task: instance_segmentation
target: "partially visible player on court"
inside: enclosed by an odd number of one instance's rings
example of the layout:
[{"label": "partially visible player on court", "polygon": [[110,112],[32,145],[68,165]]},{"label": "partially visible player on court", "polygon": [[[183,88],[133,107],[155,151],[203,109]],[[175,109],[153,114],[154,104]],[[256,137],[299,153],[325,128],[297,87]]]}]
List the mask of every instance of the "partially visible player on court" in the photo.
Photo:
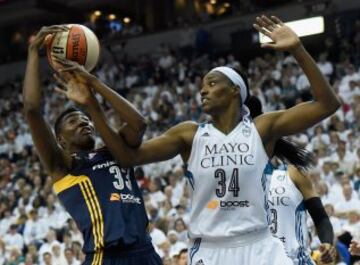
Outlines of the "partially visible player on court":
[{"label": "partially visible player on court", "polygon": [[[53,186],[60,200],[77,224],[84,237],[84,245],[83,250],[86,254],[84,265],[127,265],[131,264],[142,265],[161,265],[161,260],[152,247],[151,240],[147,230],[148,221],[141,192],[134,177],[133,169],[122,167],[105,148],[94,151],[95,141],[95,130],[92,122],[84,112],[73,108],[64,111],[58,118],[55,124],[55,136],[43,116],[41,107],[42,93],[39,71],[39,51],[47,35],[68,30],[66,26],[49,26],[41,29],[29,47],[27,64],[23,89],[24,113],[30,128],[33,140],[41,161],[47,172],[53,179]],[[93,76],[85,71],[83,77],[87,78],[88,85],[103,96],[113,107],[125,123],[120,132],[115,135],[133,146],[137,146],[141,143],[144,130],[146,126],[144,119],[130,104]],[[68,92],[68,96],[81,105],[96,105],[96,109],[100,107],[88,88],[71,82]]]},{"label": "partially visible player on court", "polygon": [[316,264],[310,259],[311,251],[308,242],[307,211],[309,213],[315,225],[320,240],[322,244],[319,249],[321,253],[321,261],[325,264],[333,262],[336,256],[336,251],[333,246],[334,240],[334,234],[332,226],[320,199],[315,190],[308,176],[293,166],[284,164],[274,171],[271,177],[268,200],[271,214],[270,231],[283,242],[288,256],[293,260],[295,265],[301,265]]},{"label": "partially visible player on court", "polygon": [[[189,227],[189,236],[193,246],[189,250],[189,263],[210,265],[229,264],[244,264],[249,265],[268,264],[281,265],[293,264],[292,260],[286,256],[282,243],[270,234],[268,226],[268,210],[267,198],[269,179],[272,169],[268,159],[276,153],[276,145],[282,136],[298,133],[316,124],[336,111],[340,105],[339,100],[312,58],[307,52],[294,32],[275,17],[268,18],[264,16],[257,18],[254,27],[272,39],[273,43],[262,45],[280,51],[289,51],[295,58],[309,80],[315,100],[298,105],[288,110],[266,113],[254,119],[250,117],[252,110],[249,88],[245,78],[229,67],[216,67],[204,76],[201,92],[203,111],[211,115],[213,123],[199,124],[189,121],[176,125],[160,136],[145,142],[138,148],[129,147],[125,141],[114,136],[100,112],[91,111],[95,125],[106,144],[115,157],[125,165],[137,165],[166,160],[180,154],[188,169],[187,174],[192,190],[192,197]],[[288,155],[283,149],[284,156]],[[77,75],[75,70],[72,75]]]}]

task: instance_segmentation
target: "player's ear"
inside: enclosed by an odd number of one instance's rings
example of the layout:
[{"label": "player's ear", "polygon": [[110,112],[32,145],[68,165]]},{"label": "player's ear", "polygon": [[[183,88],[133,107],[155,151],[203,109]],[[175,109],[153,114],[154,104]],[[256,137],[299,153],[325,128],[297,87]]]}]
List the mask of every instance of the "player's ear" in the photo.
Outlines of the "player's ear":
[{"label": "player's ear", "polygon": [[231,88],[231,90],[233,94],[234,97],[236,97],[240,96],[240,90],[239,86],[235,85],[234,84]]},{"label": "player's ear", "polygon": [[65,149],[66,147],[66,142],[64,138],[62,137],[64,136],[59,135],[58,137],[57,135],[57,140],[58,144],[62,147],[61,148]]}]

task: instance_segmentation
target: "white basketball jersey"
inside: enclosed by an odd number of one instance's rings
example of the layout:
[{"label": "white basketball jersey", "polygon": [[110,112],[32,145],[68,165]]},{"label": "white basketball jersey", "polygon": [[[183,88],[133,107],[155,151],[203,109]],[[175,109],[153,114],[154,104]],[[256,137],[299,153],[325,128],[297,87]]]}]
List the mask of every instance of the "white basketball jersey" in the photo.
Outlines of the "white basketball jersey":
[{"label": "white basketball jersey", "polygon": [[210,124],[200,124],[193,140],[192,149],[188,162],[186,175],[190,182],[192,194],[192,203],[189,226],[189,238],[201,238],[210,240],[224,238],[234,237],[261,229],[268,229],[268,215],[266,210],[268,181],[269,177],[263,174],[268,163],[268,158],[254,123],[242,121],[227,136]]},{"label": "white basketball jersey", "polygon": [[297,264],[313,264],[310,258],[310,249],[308,245],[307,213],[303,201],[303,197],[300,191],[296,187],[290,177],[286,166],[281,166],[278,170],[274,170],[270,182],[270,187],[269,191],[268,202],[270,209],[270,230],[274,236],[280,239],[284,244],[288,256]]}]

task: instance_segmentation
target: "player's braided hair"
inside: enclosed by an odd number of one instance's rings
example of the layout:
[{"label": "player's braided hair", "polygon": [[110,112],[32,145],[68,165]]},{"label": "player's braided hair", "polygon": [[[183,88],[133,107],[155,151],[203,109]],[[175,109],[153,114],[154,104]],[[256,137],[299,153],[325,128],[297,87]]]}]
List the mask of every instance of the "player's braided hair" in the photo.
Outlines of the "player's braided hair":
[{"label": "player's braided hair", "polygon": [[[281,137],[276,143],[274,149],[274,155],[282,161],[293,165],[301,170],[305,170],[309,168],[314,165],[314,159],[313,154],[297,145],[292,141],[283,137]],[[250,95],[248,82],[246,74],[236,69],[234,69],[243,79],[246,85],[248,92],[248,97],[245,102],[250,110],[250,114],[252,119],[264,113],[262,111],[262,106],[261,102],[257,97]]]}]

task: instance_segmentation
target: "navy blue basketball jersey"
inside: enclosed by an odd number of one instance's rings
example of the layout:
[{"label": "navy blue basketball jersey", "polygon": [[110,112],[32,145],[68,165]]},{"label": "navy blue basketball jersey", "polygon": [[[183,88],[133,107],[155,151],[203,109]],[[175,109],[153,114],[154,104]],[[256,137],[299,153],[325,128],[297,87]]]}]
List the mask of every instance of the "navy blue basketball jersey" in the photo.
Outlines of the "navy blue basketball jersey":
[{"label": "navy blue basketball jersey", "polygon": [[100,253],[105,249],[116,248],[125,249],[142,245],[152,241],[147,231],[148,221],[141,192],[134,177],[134,173],[132,168],[121,168],[107,149],[101,149],[91,152],[79,153],[75,155],[70,173],[58,181],[54,183],[54,189],[63,205],[75,221],[82,233],[84,238],[84,245],[83,249],[85,253]]}]

